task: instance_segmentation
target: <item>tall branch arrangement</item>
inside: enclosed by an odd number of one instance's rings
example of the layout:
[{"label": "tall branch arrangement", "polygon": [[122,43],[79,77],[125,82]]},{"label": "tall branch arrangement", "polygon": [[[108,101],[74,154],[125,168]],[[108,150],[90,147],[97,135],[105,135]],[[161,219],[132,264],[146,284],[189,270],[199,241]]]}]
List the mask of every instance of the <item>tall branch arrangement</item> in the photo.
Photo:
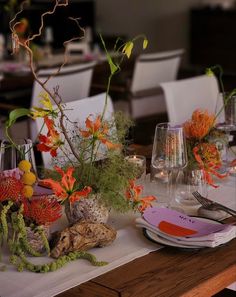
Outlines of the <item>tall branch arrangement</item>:
[{"label": "tall branch arrangement", "polygon": [[[59,118],[60,126],[65,139],[69,146],[72,153],[79,163],[81,163],[81,159],[75,148],[65,127],[65,122],[66,117],[63,106],[63,100],[60,96],[58,88],[54,89],[54,92],[49,90],[46,85],[50,79],[58,74],[68,61],[68,53],[66,45],[71,42],[78,40],[83,39],[85,35],[85,30],[80,26],[78,18],[68,18],[72,21],[76,23],[79,31],[82,35],[71,38],[63,43],[64,49],[64,56],[63,63],[58,68],[55,73],[49,76],[45,81],[41,81],[37,75],[34,63],[34,55],[30,45],[36,38],[42,35],[42,31],[44,27],[44,21],[46,16],[54,14],[57,8],[61,6],[65,7],[69,5],[69,0],[60,1],[62,0],[55,0],[53,8],[49,11],[44,12],[41,16],[38,32],[28,37],[24,40],[19,39],[16,28],[21,22],[17,19],[23,11],[25,5],[30,1],[24,0],[20,6],[20,10],[18,11],[10,22],[10,28],[12,35],[12,44],[13,54],[18,54],[20,48],[25,50],[29,58],[29,66],[35,80],[49,96],[50,98],[57,107],[58,111],[56,114]],[[107,58],[110,68],[110,74],[108,79],[104,106],[101,117],[101,121],[103,121],[104,116],[107,106],[108,95],[109,93],[111,81],[115,74],[120,71],[120,67],[125,57],[130,58],[135,41],[142,38],[143,40],[143,48],[145,49],[149,43],[144,35],[137,36],[131,40],[122,44],[118,49],[116,43],[113,50],[119,54],[119,55],[117,60],[113,59],[107,50],[106,46],[101,34],[100,36]],[[14,142],[9,134],[8,130],[15,122],[19,118],[23,116],[31,116],[32,114],[30,110],[21,108],[13,111],[9,116],[9,119],[6,125],[6,134],[14,146]]]},{"label": "tall branch arrangement", "polygon": [[[61,217],[62,213],[62,204],[70,211],[73,205],[78,206],[82,198],[89,198],[90,192],[99,203],[123,212],[131,209],[142,212],[147,208],[155,198],[151,196],[141,197],[142,187],[135,185],[134,181],[139,169],[126,160],[122,149],[124,144],[127,131],[132,122],[120,115],[113,115],[111,119],[107,120],[105,118],[111,81],[114,75],[121,70],[121,65],[125,58],[129,58],[133,49],[135,40],[142,38],[144,50],[147,46],[147,40],[144,35],[140,35],[127,42],[123,42],[120,47],[116,42],[114,48],[116,58],[112,57],[106,48],[105,42],[100,34],[101,39],[110,69],[102,112],[93,119],[88,115],[85,124],[85,128],[75,126],[66,115],[66,107],[60,94],[60,89],[63,85],[54,87],[53,91],[47,87],[47,83],[50,79],[58,74],[68,61],[68,55],[66,44],[84,38],[85,30],[80,25],[78,18],[69,18],[78,28],[78,35],[64,42],[64,58],[62,63],[55,72],[43,81],[39,79],[34,61],[34,53],[32,49],[32,43],[42,35],[46,17],[54,14],[57,8],[61,6],[65,7],[69,5],[69,0],[53,0],[52,9],[45,12],[40,16],[40,23],[37,33],[21,36],[28,21],[21,19],[21,15],[29,1],[23,1],[9,24],[12,36],[12,54],[17,55],[22,49],[26,52],[29,62],[29,66],[34,79],[44,91],[39,95],[39,105],[30,109],[21,108],[11,111],[6,126],[6,134],[12,145],[19,150],[10,135],[9,129],[20,117],[27,116],[33,119],[42,118],[47,129],[47,135],[40,134],[43,130],[39,131],[37,149],[44,153],[50,153],[53,159],[57,159],[57,150],[60,149],[64,157],[63,161],[59,160],[48,178],[43,180],[44,185],[50,186],[54,193],[53,199],[47,196],[30,199],[33,194],[33,187],[36,181],[36,177],[31,171],[32,165],[29,161],[24,159],[19,162],[18,167],[11,170],[12,176],[5,176],[6,171],[0,174],[0,247],[2,242],[7,242],[11,253],[10,261],[20,271],[27,269],[34,272],[47,272],[56,270],[70,261],[80,258],[87,259],[94,265],[103,265],[107,263],[97,261],[95,257],[87,252],[75,251],[46,264],[36,265],[27,260],[26,255],[41,256],[28,239],[28,231],[41,238],[41,243],[48,255],[53,256],[50,252],[50,248],[44,228]],[[104,159],[97,161],[100,146],[105,145]],[[75,135],[71,135],[71,129],[68,129],[68,124],[74,125]],[[16,2],[11,0],[11,6]]]},{"label": "tall branch arrangement", "polygon": [[[80,181],[73,179],[68,190],[65,184],[61,192],[66,193],[63,199],[59,197],[64,203],[65,197],[74,201],[74,196],[78,200],[82,194],[87,195],[90,191],[102,193],[103,198],[107,204],[123,211],[130,207],[138,209],[140,205],[145,202],[139,198],[140,188],[136,194],[134,183],[129,182],[135,178],[137,171],[136,167],[127,163],[123,157],[122,149],[127,131],[130,125],[130,120],[125,119],[124,116],[114,116],[113,120],[105,120],[105,114],[107,107],[110,86],[113,76],[121,70],[121,65],[126,58],[130,58],[135,42],[140,39],[143,40],[143,50],[147,47],[148,43],[147,38],[143,35],[139,35],[126,42],[122,42],[119,38],[115,44],[113,50],[115,54],[113,58],[106,48],[105,41],[100,33],[101,42],[104,48],[110,70],[108,78],[102,113],[93,120],[88,116],[85,122],[86,129],[78,129],[78,135],[71,136],[71,132],[66,128],[69,120],[66,114],[66,107],[60,95],[59,88],[64,86],[55,87],[52,92],[47,86],[47,82],[54,76],[56,76],[68,61],[68,54],[66,45],[71,42],[84,38],[85,34],[85,30],[80,26],[78,18],[70,18],[71,21],[75,23],[78,28],[78,35],[64,42],[64,57],[63,62],[53,75],[49,76],[46,80],[41,81],[37,75],[37,70],[34,64],[34,54],[31,48],[31,43],[37,38],[42,35],[46,17],[55,13],[56,9],[61,6],[65,7],[69,5],[69,1],[54,0],[52,9],[43,13],[40,18],[40,25],[37,32],[23,39],[19,37],[17,29],[21,23],[20,15],[29,1],[23,1],[19,10],[10,22],[10,29],[12,34],[13,50],[13,54],[17,54],[21,48],[26,52],[29,58],[29,66],[35,80],[43,89],[45,93],[39,95],[39,102],[42,107],[34,107],[31,109],[20,108],[12,111],[6,124],[6,134],[13,146],[14,141],[9,134],[9,128],[15,123],[17,119],[23,116],[28,116],[34,119],[40,117],[44,119],[44,123],[48,131],[47,135],[39,134],[38,138],[40,143],[36,145],[39,151],[50,153],[52,157],[57,157],[57,149],[61,151],[67,161],[63,163],[59,163],[60,167],[55,170],[57,174],[57,178],[71,178],[75,170]],[[107,161],[97,167],[96,161],[102,145],[105,145],[105,158]],[[58,187],[52,179],[51,182],[47,178],[47,183],[54,186],[58,191]],[[125,189],[128,189],[133,193],[128,195],[128,202]],[[54,120],[58,121],[56,126]],[[135,197],[132,201],[131,196]]]}]

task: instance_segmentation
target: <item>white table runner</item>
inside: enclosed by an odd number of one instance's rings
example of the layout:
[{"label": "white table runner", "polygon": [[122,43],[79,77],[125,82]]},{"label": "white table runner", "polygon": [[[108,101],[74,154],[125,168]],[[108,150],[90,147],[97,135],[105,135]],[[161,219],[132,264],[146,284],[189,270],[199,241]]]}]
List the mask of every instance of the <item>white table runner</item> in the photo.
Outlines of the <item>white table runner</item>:
[{"label": "white table runner", "polygon": [[[118,230],[117,237],[112,245],[102,248],[96,248],[89,251],[96,256],[98,260],[110,262],[108,265],[101,267],[95,267],[89,261],[79,259],[73,262],[68,263],[66,266],[54,272],[46,273],[34,273],[26,271],[21,272],[17,272],[13,266],[7,264],[7,271],[0,272],[0,297],[51,297],[100,275],[124,264],[160,248],[161,246],[148,241],[134,225],[134,216],[131,215],[127,216],[122,215],[111,218],[111,225],[117,225],[124,227]],[[48,261],[48,258],[31,258],[36,263],[40,263]],[[2,259],[4,263],[8,263],[8,258],[6,254],[4,254]],[[128,222],[130,226],[126,226]]]}]

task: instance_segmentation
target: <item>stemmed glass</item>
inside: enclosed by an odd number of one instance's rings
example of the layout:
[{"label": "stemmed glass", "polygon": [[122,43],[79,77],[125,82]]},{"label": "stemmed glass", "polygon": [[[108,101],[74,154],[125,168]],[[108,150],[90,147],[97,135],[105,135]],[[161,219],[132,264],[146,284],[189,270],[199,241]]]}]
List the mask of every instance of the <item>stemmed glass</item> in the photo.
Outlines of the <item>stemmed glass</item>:
[{"label": "stemmed glass", "polygon": [[1,172],[5,172],[5,174],[10,174],[11,171],[16,169],[20,161],[24,159],[29,161],[32,165],[32,172],[33,170],[36,175],[36,166],[34,154],[32,141],[29,139],[16,139],[15,142],[15,146],[12,145],[8,140],[4,140],[1,142],[0,151],[0,170]]},{"label": "stemmed glass", "polygon": [[[236,131],[236,95],[231,96],[229,93],[229,95],[225,95],[221,94],[222,95],[224,100],[218,100],[222,103],[217,103],[221,105],[223,105],[217,107],[221,121],[217,124],[217,129],[225,132],[227,136],[227,145],[225,155],[225,160],[223,161],[225,169],[227,172],[230,168],[229,153],[230,147],[229,149],[230,132],[232,131]],[[220,113],[224,113],[224,117],[220,117]]]},{"label": "stemmed glass", "polygon": [[186,144],[183,129],[181,126],[173,126],[169,123],[161,123],[156,126],[153,147],[151,165],[155,172],[155,176],[167,185],[167,198],[168,200],[166,204],[167,207],[171,207],[171,201],[174,196],[174,188],[176,180],[179,170],[183,169],[187,164],[187,155]]}]

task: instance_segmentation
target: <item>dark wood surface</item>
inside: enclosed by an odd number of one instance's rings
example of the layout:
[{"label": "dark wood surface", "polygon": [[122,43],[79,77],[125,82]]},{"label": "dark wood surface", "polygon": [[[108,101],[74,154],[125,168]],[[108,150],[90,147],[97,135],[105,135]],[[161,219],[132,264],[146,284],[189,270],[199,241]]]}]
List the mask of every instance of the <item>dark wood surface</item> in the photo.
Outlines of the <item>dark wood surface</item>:
[{"label": "dark wood surface", "polygon": [[77,296],[84,297],[111,297],[115,296],[126,297],[176,297],[180,296],[185,297],[209,297],[219,292],[236,280],[236,239],[220,247],[189,251],[167,247],[158,251],[149,254],[126,264],[83,284],[58,295],[58,297],[73,297]]}]

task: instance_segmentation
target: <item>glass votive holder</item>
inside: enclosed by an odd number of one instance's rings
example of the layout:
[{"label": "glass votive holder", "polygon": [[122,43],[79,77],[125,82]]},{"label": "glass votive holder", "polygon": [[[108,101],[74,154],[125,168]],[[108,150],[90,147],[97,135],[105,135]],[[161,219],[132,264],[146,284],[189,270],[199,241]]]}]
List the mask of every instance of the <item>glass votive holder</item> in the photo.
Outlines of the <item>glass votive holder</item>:
[{"label": "glass votive holder", "polygon": [[168,171],[164,169],[162,169],[154,168],[152,165],[150,168],[150,180],[153,182],[163,183],[162,184],[168,183]]},{"label": "glass votive holder", "polygon": [[229,174],[232,176],[235,176],[236,178],[236,164],[235,166],[231,166],[229,170]]},{"label": "glass votive holder", "polygon": [[129,155],[125,157],[126,160],[131,163],[136,165],[138,169],[137,180],[144,180],[146,176],[146,157],[142,155]]}]

